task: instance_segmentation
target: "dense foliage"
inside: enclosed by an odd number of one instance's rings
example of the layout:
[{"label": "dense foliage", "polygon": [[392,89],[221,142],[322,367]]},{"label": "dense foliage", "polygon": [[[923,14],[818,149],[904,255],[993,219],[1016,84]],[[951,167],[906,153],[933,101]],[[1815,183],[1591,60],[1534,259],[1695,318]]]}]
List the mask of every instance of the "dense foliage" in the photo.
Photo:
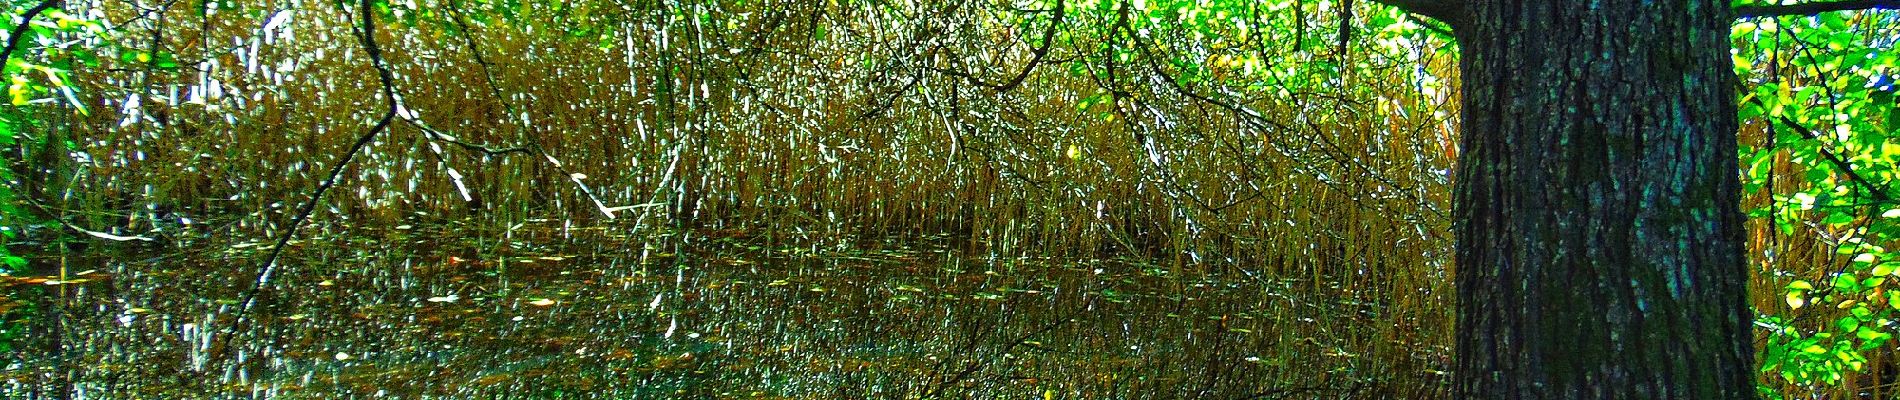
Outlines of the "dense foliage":
[{"label": "dense foliage", "polygon": [[1755,282],[1759,325],[1766,334],[1762,370],[1775,376],[1768,384],[1791,389],[1841,386],[1844,392],[1887,393],[1892,370],[1895,297],[1885,283],[1900,263],[1889,250],[1900,230],[1900,204],[1892,201],[1900,144],[1891,135],[1900,125],[1900,107],[1896,107],[1894,81],[1900,70],[1900,54],[1894,53],[1900,19],[1890,13],[1831,13],[1810,17],[1743,20],[1734,30],[1737,72],[1745,80],[1740,115],[1749,125],[1743,132],[1744,184],[1755,199],[1748,204],[1757,227],[1750,235],[1760,276]]}]

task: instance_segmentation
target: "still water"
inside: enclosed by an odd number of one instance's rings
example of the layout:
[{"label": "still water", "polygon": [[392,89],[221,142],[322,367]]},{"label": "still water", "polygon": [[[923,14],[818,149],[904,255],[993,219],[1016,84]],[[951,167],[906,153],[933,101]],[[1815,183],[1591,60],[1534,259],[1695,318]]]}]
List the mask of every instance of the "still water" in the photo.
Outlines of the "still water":
[{"label": "still water", "polygon": [[1131,259],[1088,260],[990,256],[952,238],[932,236],[787,246],[771,236],[719,231],[691,239],[623,236],[608,228],[580,228],[545,222],[489,231],[449,225],[315,233],[294,243],[240,327],[233,328],[244,289],[270,241],[201,241],[189,244],[98,246],[35,258],[42,271],[64,262],[67,280],[9,278],[8,296],[39,309],[28,336],[17,340],[0,388],[7,398],[153,399],[176,398],[574,398],[893,399],[1402,398],[1441,397],[1446,349],[1421,346],[1415,322],[1383,316],[1384,306],[1322,281],[1271,277],[1242,268],[1192,273]]}]

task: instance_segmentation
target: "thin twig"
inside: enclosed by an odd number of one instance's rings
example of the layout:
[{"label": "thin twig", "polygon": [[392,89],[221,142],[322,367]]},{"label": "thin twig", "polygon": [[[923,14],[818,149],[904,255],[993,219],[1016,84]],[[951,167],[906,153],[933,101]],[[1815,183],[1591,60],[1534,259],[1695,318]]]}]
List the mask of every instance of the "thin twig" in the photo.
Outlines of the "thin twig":
[{"label": "thin twig", "polygon": [[517,147],[497,148],[463,141],[456,137],[436,130],[414,117],[398,115],[404,122],[424,132],[426,138],[435,141],[449,143],[468,150],[478,152],[490,156],[504,155],[514,153],[533,153],[530,149],[523,147]]},{"label": "thin twig", "polygon": [[[1852,181],[1869,191],[1875,199],[1884,202],[1893,200],[1887,189],[1871,182],[1855,170],[1852,165],[1830,150],[1823,148],[1817,150],[1835,167]],[[1811,140],[1818,140],[1819,136],[1809,129],[1801,125],[1790,117],[1783,115],[1776,120],[1781,124],[1793,130],[1804,138]],[[1754,100],[1760,102],[1759,98]]]},{"label": "thin twig", "polygon": [[[1874,198],[1880,202],[1888,202],[1894,200],[1886,188],[1875,184],[1864,177],[1855,170],[1850,163],[1832,151],[1824,147],[1816,149],[1824,158],[1851,181],[1869,191]],[[1819,140],[1819,135],[1786,115],[1782,115],[1773,120],[1792,130],[1804,138],[1810,140]],[[1748,100],[1765,109],[1771,107],[1758,96],[1750,96]]]}]

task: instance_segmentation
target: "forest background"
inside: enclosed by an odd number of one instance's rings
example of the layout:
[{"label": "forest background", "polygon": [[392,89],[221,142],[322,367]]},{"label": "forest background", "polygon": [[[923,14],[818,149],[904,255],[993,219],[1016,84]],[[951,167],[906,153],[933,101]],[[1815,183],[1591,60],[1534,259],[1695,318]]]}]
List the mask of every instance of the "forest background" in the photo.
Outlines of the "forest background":
[{"label": "forest background", "polygon": [[[1442,390],[1453,331],[1449,174],[1458,151],[1457,47],[1443,25],[1367,1],[711,1],[703,2],[369,1],[374,21],[359,20],[358,4],[292,1],[13,1],[5,70],[11,105],[0,111],[0,141],[7,155],[0,204],[8,277],[0,339],[14,372],[62,368],[34,354],[67,289],[115,283],[73,278],[60,262],[67,253],[140,246],[171,251],[251,245],[230,257],[269,261],[209,273],[237,286],[267,286],[279,252],[298,253],[296,232],[349,232],[366,227],[449,225],[475,230],[538,224],[603,227],[689,246],[697,240],[737,238],[811,249],[844,249],[897,240],[949,240],[958,250],[1005,259],[1122,259],[1185,276],[1291,279],[1377,314],[1325,317],[1315,324],[1364,327],[1372,339],[1344,349],[1390,366],[1388,384],[1425,394]],[[1888,249],[1900,233],[1900,204],[1892,200],[1900,121],[1895,102],[1900,12],[1870,11],[1740,19],[1731,34],[1738,87],[1750,278],[1763,395],[1892,397],[1900,377],[1892,336],[1900,297],[1886,282],[1900,262]]]}]

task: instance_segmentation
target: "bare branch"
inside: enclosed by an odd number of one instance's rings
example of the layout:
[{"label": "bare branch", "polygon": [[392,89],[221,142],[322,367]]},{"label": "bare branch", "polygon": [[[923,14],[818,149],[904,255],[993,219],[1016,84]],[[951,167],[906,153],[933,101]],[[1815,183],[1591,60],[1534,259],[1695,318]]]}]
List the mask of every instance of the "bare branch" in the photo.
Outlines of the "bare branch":
[{"label": "bare branch", "polygon": [[1374,2],[1399,8],[1407,12],[1433,18],[1452,26],[1454,30],[1463,24],[1466,12],[1466,3],[1462,0],[1373,0]]},{"label": "bare branch", "polygon": [[376,41],[376,27],[371,0],[362,0],[358,8],[360,21],[359,40],[368,55],[381,83],[381,92],[386,104],[385,110],[375,124],[361,135],[332,167],[326,180],[320,181],[308,200],[300,207],[294,217],[260,265],[248,288],[243,294],[228,331],[214,353],[214,357],[225,355],[225,350],[230,350],[231,339],[246,327],[247,314],[253,307],[258,293],[265,288],[279,258],[296,234],[298,228],[308,220],[326,192],[333,188],[342,178],[343,171],[351,164],[355,157],[381,133],[387,130],[397,115],[397,102],[394,91],[393,74],[384,63],[381,50]]},{"label": "bare branch", "polygon": [[1061,27],[1065,14],[1065,1],[1058,0],[1053,9],[1053,15],[1050,20],[1049,25],[1042,34],[1042,45],[1032,48],[1032,57],[1020,72],[1008,81],[998,84],[989,83],[967,72],[951,70],[926,66],[925,68],[949,75],[964,78],[973,84],[989,88],[999,93],[1009,91],[1021,85],[1038,66],[1046,61],[1045,59],[1055,40],[1056,33]]},{"label": "bare branch", "polygon": [[1042,45],[1033,51],[1033,57],[1021,72],[1011,80],[999,86],[993,87],[996,92],[1006,92],[1020,85],[1046,56],[1055,39],[1055,34],[1063,22],[1065,7],[1064,1],[1058,0],[1054,9],[1054,13],[1049,26],[1044,32]]},{"label": "bare branch", "polygon": [[1841,1],[1810,2],[1782,5],[1758,5],[1735,7],[1737,19],[1748,18],[1791,16],[1809,16],[1826,12],[1877,9],[1900,9],[1900,0],[1845,0]]}]

